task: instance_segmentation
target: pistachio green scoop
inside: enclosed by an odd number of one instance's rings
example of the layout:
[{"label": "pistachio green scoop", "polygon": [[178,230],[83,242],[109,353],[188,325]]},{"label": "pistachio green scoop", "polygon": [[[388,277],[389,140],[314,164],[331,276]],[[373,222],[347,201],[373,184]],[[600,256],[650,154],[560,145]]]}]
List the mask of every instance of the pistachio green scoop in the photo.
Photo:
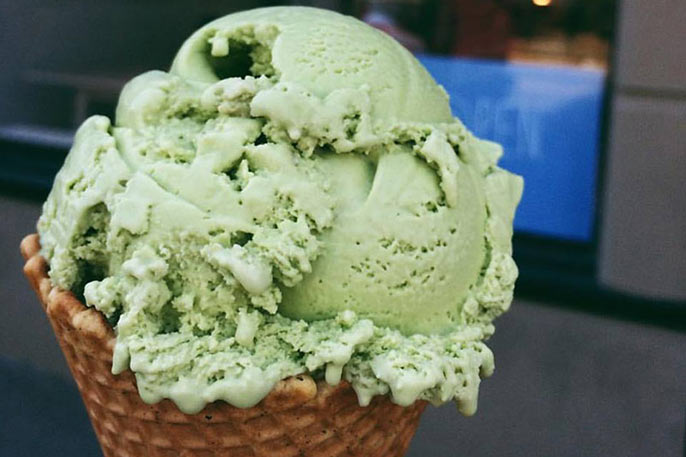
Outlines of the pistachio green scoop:
[{"label": "pistachio green scoop", "polygon": [[474,137],[451,115],[447,96],[412,55],[389,37],[352,18],[313,8],[284,7],[253,10],[227,16],[202,27],[183,44],[169,72],[152,71],[132,79],[121,93],[114,124],[101,115],[90,118],[79,128],[72,148],[46,202],[38,227],[53,283],[74,292],[105,315],[117,333],[113,372],[132,369],[142,398],[149,403],[170,397],[183,412],[194,413],[216,399],[244,408],[258,403],[280,379],[306,371],[334,385],[344,378],[352,384],[363,406],[375,395],[390,394],[394,402],[405,406],[421,398],[437,404],[455,399],[464,414],[474,413],[480,378],[493,372],[493,356],[483,341],[493,333],[492,320],[510,306],[517,269],[511,257],[512,219],[523,188],[521,179],[497,167],[500,146]]}]

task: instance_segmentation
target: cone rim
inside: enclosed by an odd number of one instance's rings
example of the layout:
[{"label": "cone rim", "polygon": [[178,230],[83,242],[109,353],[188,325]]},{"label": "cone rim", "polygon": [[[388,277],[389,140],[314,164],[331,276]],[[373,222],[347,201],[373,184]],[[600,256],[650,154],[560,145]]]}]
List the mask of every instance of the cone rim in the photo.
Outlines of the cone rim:
[{"label": "cone rim", "polygon": [[[84,304],[70,291],[65,291],[57,286],[53,286],[48,274],[48,263],[42,255],[39,235],[35,233],[26,236],[22,241],[20,247],[21,253],[25,260],[24,272],[41,303],[52,325],[59,342],[63,345],[59,329],[55,322],[65,322],[93,345],[98,345],[107,349],[108,359],[111,364],[116,337],[114,331],[101,312]],[[320,404],[329,397],[346,390],[352,390],[352,385],[343,379],[334,387],[322,380],[315,380],[306,372],[279,381],[269,393],[256,406],[276,410],[291,408],[295,405],[315,401]],[[111,375],[116,379],[131,379],[135,388],[135,376],[129,368],[119,375]],[[207,404],[197,415],[202,415],[208,407],[215,407],[222,404],[238,409],[251,409],[235,407],[220,400]],[[410,409],[417,408],[424,409],[426,401],[418,400],[412,405],[404,407]],[[159,403],[166,402],[176,405],[168,399],[164,399]],[[74,370],[70,363],[70,369]]]}]

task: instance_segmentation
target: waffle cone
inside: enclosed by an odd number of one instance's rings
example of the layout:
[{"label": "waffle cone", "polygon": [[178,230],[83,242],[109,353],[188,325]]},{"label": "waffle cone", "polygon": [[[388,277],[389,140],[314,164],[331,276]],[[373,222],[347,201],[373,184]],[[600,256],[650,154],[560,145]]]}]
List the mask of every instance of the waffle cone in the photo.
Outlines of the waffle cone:
[{"label": "waffle cone", "polygon": [[307,375],[296,376],[279,382],[269,395],[255,407],[243,409],[221,402],[210,403],[198,414],[189,415],[182,413],[169,399],[149,406],[139,398],[133,373],[128,371],[116,376],[111,373],[112,355],[115,338],[113,330],[98,311],[86,307],[71,293],[52,286],[47,274],[47,263],[39,253],[40,247],[38,235],[29,235],[22,241],[21,250],[26,262],[24,271],[42,303],[77,384],[105,457],[275,457],[298,456],[328,457],[357,456],[400,457],[404,454],[416,429],[426,403],[418,402],[404,408],[392,403],[387,396],[376,396],[368,407],[359,407],[356,395],[350,385],[343,381],[336,386],[330,386],[323,381],[317,382]]}]

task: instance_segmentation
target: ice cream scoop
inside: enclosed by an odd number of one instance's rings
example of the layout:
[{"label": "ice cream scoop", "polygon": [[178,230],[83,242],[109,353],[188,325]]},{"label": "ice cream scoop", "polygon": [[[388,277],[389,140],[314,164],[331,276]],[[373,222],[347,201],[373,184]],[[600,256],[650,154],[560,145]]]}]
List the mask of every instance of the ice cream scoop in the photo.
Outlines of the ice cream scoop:
[{"label": "ice cream scoop", "polygon": [[[185,79],[213,83],[228,77],[263,76],[274,77],[285,86],[291,85],[322,100],[336,92],[337,96],[329,100],[329,107],[341,112],[348,111],[350,107],[341,106],[341,96],[352,100],[359,99],[354,93],[366,85],[364,93],[369,112],[376,120],[420,122],[451,122],[452,118],[446,94],[409,52],[389,36],[351,17],[324,10],[299,8],[264,8],[230,15],[211,22],[194,33],[180,48],[170,72]],[[286,114],[282,122],[302,123],[303,119],[293,115],[308,115],[295,109],[304,105],[280,106],[271,105],[267,109],[274,113]],[[332,127],[332,119],[316,119],[306,119]],[[342,89],[352,89],[352,96],[346,97]]]},{"label": "ice cream scoop", "polygon": [[134,371],[140,396],[148,403],[168,398],[189,414],[218,399],[242,408],[257,404],[283,378],[306,372],[335,386],[342,378],[351,383],[362,406],[375,395],[389,394],[395,403],[406,406],[421,398],[437,404],[454,399],[465,414],[474,413],[480,377],[493,372],[492,354],[483,341],[493,333],[492,320],[510,306],[517,269],[511,257],[512,219],[522,191],[522,179],[497,167],[500,146],[475,138],[450,112],[448,97],[410,53],[386,35],[354,19],[331,12],[309,8],[266,8],[230,15],[202,27],[183,44],[169,72],[152,71],[131,80],[121,93],[114,124],[102,116],[91,117],[80,127],[67,160],[57,177],[38,224],[42,247],[54,285],[72,291],[104,314],[117,333],[112,372]]}]

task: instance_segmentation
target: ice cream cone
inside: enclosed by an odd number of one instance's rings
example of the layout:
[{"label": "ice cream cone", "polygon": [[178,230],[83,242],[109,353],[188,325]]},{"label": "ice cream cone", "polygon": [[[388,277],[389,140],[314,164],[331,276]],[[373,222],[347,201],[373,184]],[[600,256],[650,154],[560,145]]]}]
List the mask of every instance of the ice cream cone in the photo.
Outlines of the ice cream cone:
[{"label": "ice cream cone", "polygon": [[404,455],[418,424],[425,402],[415,402],[412,406],[404,408],[394,404],[385,396],[376,397],[368,407],[360,407],[353,389],[344,381],[333,387],[322,381],[316,382],[306,374],[281,381],[265,399],[254,407],[245,409],[237,408],[223,402],[210,403],[198,414],[189,415],[182,413],[169,399],[149,406],[139,398],[133,373],[128,371],[116,376],[111,373],[112,353],[115,338],[113,330],[98,311],[86,307],[71,293],[52,286],[47,274],[47,263],[41,255],[38,235],[29,235],[22,241],[21,250],[26,260],[24,271],[43,305],[78,386],[105,457],[189,457],[250,456],[255,457],[308,456],[336,457],[340,456],[391,457]]}]

